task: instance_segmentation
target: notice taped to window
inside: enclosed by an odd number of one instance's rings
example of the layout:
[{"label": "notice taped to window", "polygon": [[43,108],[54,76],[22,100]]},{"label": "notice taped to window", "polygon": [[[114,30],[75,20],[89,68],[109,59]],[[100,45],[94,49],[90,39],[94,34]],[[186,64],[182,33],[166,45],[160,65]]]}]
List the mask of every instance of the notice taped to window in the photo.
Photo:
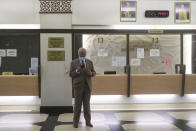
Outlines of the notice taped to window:
[{"label": "notice taped to window", "polygon": [[7,49],[7,57],[17,57],[17,49]]}]

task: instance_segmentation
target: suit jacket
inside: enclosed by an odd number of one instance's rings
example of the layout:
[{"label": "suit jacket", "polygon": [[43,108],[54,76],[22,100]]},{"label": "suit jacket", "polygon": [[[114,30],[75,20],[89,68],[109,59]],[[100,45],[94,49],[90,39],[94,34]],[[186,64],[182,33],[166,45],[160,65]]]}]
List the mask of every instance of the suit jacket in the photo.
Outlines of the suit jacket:
[{"label": "suit jacket", "polygon": [[77,67],[80,66],[80,61],[77,57],[77,59],[75,59],[71,62],[70,71],[70,77],[72,77],[73,81],[73,86],[76,91],[79,90],[83,90],[81,89],[84,85],[85,87],[85,81],[86,81],[91,92],[92,88],[91,76],[92,77],[96,75],[96,73],[94,69],[93,62],[91,60],[87,59],[85,59],[86,67],[87,71],[88,69],[91,70],[92,74],[90,77],[87,73],[83,72],[76,72]]}]

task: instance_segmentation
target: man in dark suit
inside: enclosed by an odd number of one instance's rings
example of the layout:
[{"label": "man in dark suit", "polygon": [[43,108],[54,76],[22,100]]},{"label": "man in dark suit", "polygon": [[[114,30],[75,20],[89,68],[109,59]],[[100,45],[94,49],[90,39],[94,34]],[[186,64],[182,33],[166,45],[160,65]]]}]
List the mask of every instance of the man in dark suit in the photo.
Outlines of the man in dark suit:
[{"label": "man in dark suit", "polygon": [[83,103],[84,115],[84,116],[86,123],[87,126],[93,127],[93,125],[91,123],[90,103],[91,90],[92,88],[91,77],[92,77],[96,75],[92,61],[89,60],[85,58],[86,56],[86,49],[82,48],[81,47],[78,51],[78,54],[79,58],[75,59],[71,62],[70,73],[70,77],[72,77],[73,81],[74,94],[75,98],[74,113],[73,122],[73,126],[76,128],[78,128],[79,118],[80,120],[81,108],[81,107]]}]

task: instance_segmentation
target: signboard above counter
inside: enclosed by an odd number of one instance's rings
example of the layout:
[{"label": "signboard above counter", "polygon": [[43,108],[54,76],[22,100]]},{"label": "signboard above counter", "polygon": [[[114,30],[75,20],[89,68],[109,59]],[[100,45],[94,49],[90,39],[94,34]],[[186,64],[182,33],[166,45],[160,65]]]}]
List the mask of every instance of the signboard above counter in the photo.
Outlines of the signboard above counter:
[{"label": "signboard above counter", "polygon": [[167,10],[146,10],[145,13],[145,17],[150,18],[165,18],[169,17],[169,11]]}]

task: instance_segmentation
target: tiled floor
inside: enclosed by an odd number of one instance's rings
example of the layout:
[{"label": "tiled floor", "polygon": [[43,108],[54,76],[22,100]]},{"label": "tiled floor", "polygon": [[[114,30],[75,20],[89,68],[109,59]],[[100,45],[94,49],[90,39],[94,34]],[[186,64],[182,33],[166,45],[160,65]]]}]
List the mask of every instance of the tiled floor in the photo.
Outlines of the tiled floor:
[{"label": "tiled floor", "polygon": [[132,130],[137,131],[182,131],[182,130],[178,128],[174,125],[170,123],[137,123],[135,124],[126,124],[122,125],[123,129],[126,131],[134,131]]},{"label": "tiled floor", "polygon": [[92,111],[92,122],[94,126],[93,128],[87,127],[85,125],[85,121],[82,114],[80,119],[79,128],[75,129],[72,125],[72,120],[73,114],[71,113],[55,115],[41,114],[33,112],[25,113],[6,113],[0,112],[0,131],[196,131],[196,110],[154,110],[148,111],[150,110],[138,111],[139,110],[131,111],[111,111],[105,110],[107,111]]}]

